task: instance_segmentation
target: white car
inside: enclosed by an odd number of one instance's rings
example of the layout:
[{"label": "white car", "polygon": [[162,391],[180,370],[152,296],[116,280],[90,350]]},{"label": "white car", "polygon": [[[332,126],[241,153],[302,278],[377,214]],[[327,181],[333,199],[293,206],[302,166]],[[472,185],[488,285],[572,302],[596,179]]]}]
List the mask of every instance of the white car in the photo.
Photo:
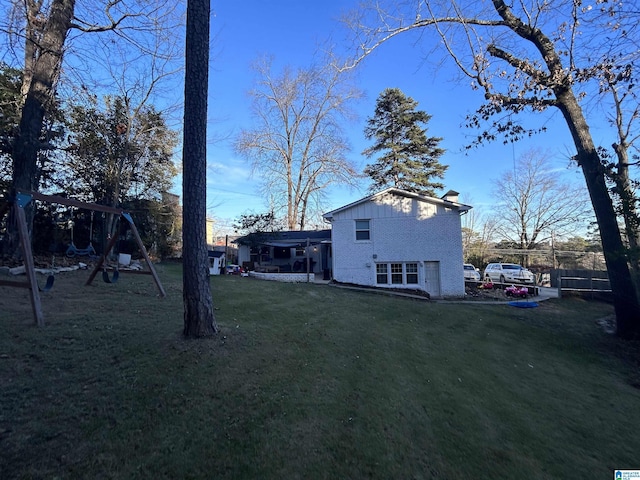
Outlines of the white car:
[{"label": "white car", "polygon": [[474,265],[470,264],[464,264],[464,280],[467,281],[471,281],[480,282],[481,280],[481,276],[479,271]]},{"label": "white car", "polygon": [[518,264],[506,263],[489,263],[484,272],[484,278],[493,282],[498,282],[503,284],[508,283],[516,283],[535,284],[535,275],[527,269]]}]

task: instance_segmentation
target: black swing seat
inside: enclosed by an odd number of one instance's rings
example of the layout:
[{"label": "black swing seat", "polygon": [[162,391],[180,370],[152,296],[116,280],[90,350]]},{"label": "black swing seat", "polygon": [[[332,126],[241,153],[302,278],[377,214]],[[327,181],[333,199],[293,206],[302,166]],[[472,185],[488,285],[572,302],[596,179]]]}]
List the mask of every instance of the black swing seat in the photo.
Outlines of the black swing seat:
[{"label": "black swing seat", "polygon": [[107,283],[116,283],[118,280],[119,276],[119,272],[118,270],[114,270],[113,275],[110,277],[108,272],[105,268],[102,273],[102,277],[104,282]]},{"label": "black swing seat", "polygon": [[45,287],[40,287],[40,285],[38,285],[39,290],[42,292],[46,292],[52,289],[54,282],[55,278],[53,274],[49,275],[44,286]]}]

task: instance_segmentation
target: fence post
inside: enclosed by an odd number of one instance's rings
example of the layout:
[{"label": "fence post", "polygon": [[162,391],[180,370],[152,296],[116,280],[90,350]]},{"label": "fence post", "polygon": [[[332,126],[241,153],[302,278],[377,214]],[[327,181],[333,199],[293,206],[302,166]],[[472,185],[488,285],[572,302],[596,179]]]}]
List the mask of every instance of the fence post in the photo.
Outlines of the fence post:
[{"label": "fence post", "polygon": [[560,272],[558,272],[558,276],[557,280],[558,284],[558,297],[559,299],[562,298],[562,276]]}]

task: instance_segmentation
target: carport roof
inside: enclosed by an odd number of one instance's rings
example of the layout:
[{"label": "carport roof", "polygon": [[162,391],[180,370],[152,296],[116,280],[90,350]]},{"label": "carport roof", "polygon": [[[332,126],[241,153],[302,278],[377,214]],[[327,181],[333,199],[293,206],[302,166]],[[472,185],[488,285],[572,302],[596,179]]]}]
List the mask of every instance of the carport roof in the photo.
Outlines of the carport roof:
[{"label": "carport roof", "polygon": [[255,243],[277,247],[293,247],[306,245],[307,241],[311,244],[317,244],[331,240],[331,229],[324,230],[304,231],[261,232],[252,233],[236,239],[235,244],[244,245]]}]

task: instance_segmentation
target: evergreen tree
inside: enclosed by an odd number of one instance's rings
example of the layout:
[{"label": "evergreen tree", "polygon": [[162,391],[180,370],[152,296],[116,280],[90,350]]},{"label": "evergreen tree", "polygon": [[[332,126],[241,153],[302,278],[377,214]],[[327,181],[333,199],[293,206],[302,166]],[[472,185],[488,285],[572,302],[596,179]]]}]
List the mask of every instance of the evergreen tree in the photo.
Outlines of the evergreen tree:
[{"label": "evergreen tree", "polygon": [[369,191],[374,192],[386,187],[395,187],[422,195],[433,196],[434,190],[444,188],[442,183],[432,181],[433,178],[442,178],[448,166],[440,164],[438,160],[445,151],[438,146],[442,138],[426,136],[427,129],[421,127],[432,118],[427,113],[416,109],[418,102],[407,96],[397,88],[383,90],[377,100],[374,116],[369,118],[365,130],[365,136],[368,140],[375,139],[375,144],[362,153],[370,158],[377,154],[381,154],[374,163],[367,165],[364,171],[374,182]]}]

